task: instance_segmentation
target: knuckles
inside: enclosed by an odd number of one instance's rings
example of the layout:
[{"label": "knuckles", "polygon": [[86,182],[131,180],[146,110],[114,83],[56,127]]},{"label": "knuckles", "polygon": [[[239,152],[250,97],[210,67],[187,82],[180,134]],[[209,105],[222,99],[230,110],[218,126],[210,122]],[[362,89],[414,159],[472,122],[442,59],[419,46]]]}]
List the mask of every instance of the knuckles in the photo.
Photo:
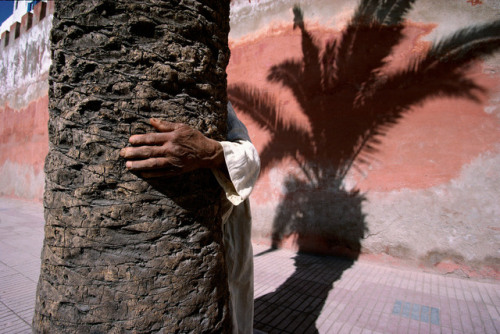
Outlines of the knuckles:
[{"label": "knuckles", "polygon": [[200,132],[185,124],[178,123],[170,130],[130,136],[129,143],[133,146],[124,148],[120,150],[120,156],[128,160],[125,165],[129,170],[133,171],[158,170],[152,173],[169,173],[177,174],[180,172],[195,168],[197,164],[196,159],[198,155],[196,148],[203,142],[204,137]]}]

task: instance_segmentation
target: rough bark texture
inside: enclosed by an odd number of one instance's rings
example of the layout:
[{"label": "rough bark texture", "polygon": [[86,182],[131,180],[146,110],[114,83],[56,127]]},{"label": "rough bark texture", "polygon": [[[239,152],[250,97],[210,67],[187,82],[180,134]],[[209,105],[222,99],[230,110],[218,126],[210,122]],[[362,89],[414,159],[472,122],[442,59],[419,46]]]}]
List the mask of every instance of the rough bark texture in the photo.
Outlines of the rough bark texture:
[{"label": "rough bark texture", "polygon": [[225,70],[228,60],[229,1],[167,1],[59,0],[56,4],[51,40],[53,61],[50,73],[49,132],[50,147],[45,166],[46,186],[44,199],[46,226],[33,329],[37,333],[76,333],[227,332],[231,329],[219,213],[221,192],[209,170],[160,181],[147,182],[126,171],[118,150],[126,146],[130,135],[154,130],[148,125],[150,117],[188,123],[212,138],[222,139],[225,134],[226,79]]}]

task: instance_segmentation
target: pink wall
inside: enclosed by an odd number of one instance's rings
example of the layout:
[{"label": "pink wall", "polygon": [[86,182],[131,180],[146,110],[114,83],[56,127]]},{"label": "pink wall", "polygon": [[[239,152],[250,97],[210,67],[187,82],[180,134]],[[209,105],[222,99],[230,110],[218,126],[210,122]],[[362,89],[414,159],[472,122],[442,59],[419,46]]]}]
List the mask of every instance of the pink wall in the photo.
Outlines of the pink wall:
[{"label": "pink wall", "polygon": [[[423,104],[416,105],[384,135],[380,137],[381,142],[378,146],[378,151],[370,165],[362,167],[360,172],[352,175],[357,187],[363,191],[388,191],[402,188],[423,189],[445,183],[458,176],[463,165],[469,163],[480,154],[493,150],[500,141],[497,115],[484,112],[485,107],[489,106],[494,87],[500,87],[500,76],[486,73],[484,66],[479,63],[467,73],[480,86],[487,88],[486,94],[478,94],[480,101],[474,101],[464,98],[431,98]],[[242,83],[252,85],[274,96],[286,118],[308,128],[308,122],[290,91],[282,86],[268,81],[266,77],[271,67],[289,58],[301,59],[300,31],[294,31],[289,24],[278,33],[271,36],[260,36],[250,42],[233,43],[231,59],[228,69],[228,85]],[[388,72],[403,66],[408,55],[417,56],[416,50],[428,49],[429,42],[422,42],[419,38],[432,31],[432,25],[420,25],[412,24],[406,30],[407,38],[393,57]],[[262,148],[269,139],[269,135],[252,122],[251,117],[240,115],[249,125],[256,148]],[[311,29],[318,40],[324,40],[340,34],[336,31],[316,26]],[[380,95],[382,99],[391,99],[390,93]],[[261,196],[255,195],[254,199],[258,202]],[[267,178],[268,173],[261,177]],[[335,103],[330,108],[335,109]]]},{"label": "pink wall", "polygon": [[[249,128],[254,143],[260,153],[272,140],[280,140],[271,159],[275,159],[261,175],[252,197],[252,211],[254,218],[253,236],[256,241],[266,244],[276,243],[289,248],[316,252],[368,256],[373,259],[422,266],[428,269],[472,276],[498,276],[500,264],[497,254],[500,225],[500,203],[493,198],[500,198],[500,171],[496,166],[500,161],[500,55],[478,61],[462,76],[483,89],[471,90],[474,100],[462,92],[453,96],[435,96],[432,80],[428,85],[414,85],[408,89],[430,97],[412,105],[395,123],[384,128],[373,151],[359,156],[339,187],[332,186],[332,182],[313,187],[299,167],[293,156],[280,159],[278,151],[285,151],[287,141],[314,157],[308,141],[298,141],[291,135],[283,139],[262,127],[239,106],[237,113]],[[341,94],[308,101],[305,108],[313,108],[322,102],[328,104],[327,113],[311,121],[293,93],[280,82],[273,82],[266,78],[273,67],[289,59],[299,64],[303,58],[300,30],[293,28],[292,2],[253,2],[235,1],[231,20],[235,28],[231,42],[232,57],[228,68],[228,84],[252,89],[270,97],[285,124],[291,124],[310,133],[315,126],[326,124],[341,136],[325,133],[329,145],[321,144],[324,156],[314,155],[326,165],[328,160],[335,161],[339,151],[349,148],[349,130],[342,127],[356,128],[356,116],[350,115],[346,95]],[[488,15],[488,8],[457,2],[445,8],[429,1],[417,1],[403,32],[404,37],[386,60],[388,64],[380,73],[379,80],[406,66],[411,58],[425,55],[432,42],[464,27],[491,21],[494,17]],[[355,2],[339,1],[334,5],[318,0],[303,5],[307,28],[322,51],[326,42],[341,36],[354,10]],[[371,104],[366,112],[383,113],[387,100],[404,101],[396,91],[385,91]],[[370,34],[364,45],[381,45],[386,41]],[[435,82],[451,81],[453,68],[449,67]],[[369,61],[368,49],[366,54],[353,55],[360,67]],[[362,70],[352,66],[346,80],[359,74]],[[302,91],[318,89],[309,83],[300,83]],[[292,175],[300,183],[288,184]],[[335,110],[342,112],[344,116],[332,116]],[[461,17],[460,27],[452,18]]]},{"label": "pink wall", "polygon": [[[386,128],[364,164],[358,159],[339,185],[334,186],[324,177],[319,187],[311,186],[297,162],[313,168],[313,157],[323,164],[336,159],[340,151],[353,146],[348,130],[358,127],[355,116],[333,118],[330,114],[319,115],[314,122],[307,118],[294,95],[285,87],[266,78],[272,66],[289,59],[300,61],[302,56],[301,33],[292,27],[294,1],[263,0],[259,1],[235,0],[232,4],[230,45],[232,54],[228,70],[228,85],[244,84],[270,96],[285,124],[291,124],[303,133],[310,133],[315,125],[329,125],[334,131],[325,133],[328,143],[320,143],[321,154],[312,152],[309,141],[283,135],[270,156],[275,159],[262,174],[252,195],[253,239],[269,245],[272,241],[289,248],[318,252],[370,257],[381,261],[418,265],[430,270],[473,276],[499,277],[500,261],[496,253],[500,236],[500,169],[500,56],[491,57],[469,69],[466,76],[485,91],[475,93],[477,100],[460,97],[433,97],[414,105],[394,124]],[[0,92],[0,194],[41,201],[43,192],[43,162],[47,151],[48,87],[47,79],[50,60],[48,39],[54,2],[48,1],[46,18],[39,20],[40,6],[35,12],[32,28],[26,29],[27,19],[23,20],[20,37],[16,40],[10,33],[8,47],[3,34],[0,46],[0,79],[4,83]],[[424,54],[432,42],[464,27],[493,20],[498,9],[488,2],[478,6],[459,0],[447,5],[428,0],[419,0],[405,22],[404,38],[388,59],[390,64],[382,72],[387,75],[405,66],[409,58]],[[343,32],[353,13],[357,2],[345,0],[340,1],[312,0],[303,3],[306,27],[320,47]],[[260,152],[275,138],[271,132],[263,130],[251,117],[236,109],[240,117],[249,128],[254,143]],[[330,110],[346,111],[348,105],[342,94],[323,98]],[[387,90],[365,111],[384,111],[385,101],[398,100],[398,96]],[[278,153],[292,144],[306,155],[279,159]],[[432,91],[433,87],[416,85],[415,92]],[[310,93],[316,88],[302,82],[301,87]],[[381,45],[383,40],[366,40],[367,44]],[[318,101],[313,99],[306,104],[312,109]]]},{"label": "pink wall", "polygon": [[[35,101],[31,101],[27,107],[16,110],[12,109],[7,106],[0,109],[0,162],[2,162],[3,173],[8,174],[15,173],[14,182],[8,182],[3,177],[1,182],[3,183],[2,192],[6,196],[26,197],[30,199],[40,200],[43,196],[43,187],[39,187],[33,188],[34,184],[38,185],[43,178],[43,168],[45,156],[48,151],[48,137],[46,124],[48,120],[48,96],[44,96]],[[27,189],[21,189],[23,184],[28,186]]]},{"label": "pink wall", "polygon": [[0,43],[0,80],[2,84],[2,89],[0,93],[0,195],[41,201],[43,196],[44,180],[43,166],[48,147],[47,123],[48,119],[48,71],[50,64],[49,42],[48,37],[50,31],[54,1],[46,3],[39,3],[35,6],[33,14],[28,13],[23,16],[20,25],[20,35],[16,38],[14,33],[3,34]]}]

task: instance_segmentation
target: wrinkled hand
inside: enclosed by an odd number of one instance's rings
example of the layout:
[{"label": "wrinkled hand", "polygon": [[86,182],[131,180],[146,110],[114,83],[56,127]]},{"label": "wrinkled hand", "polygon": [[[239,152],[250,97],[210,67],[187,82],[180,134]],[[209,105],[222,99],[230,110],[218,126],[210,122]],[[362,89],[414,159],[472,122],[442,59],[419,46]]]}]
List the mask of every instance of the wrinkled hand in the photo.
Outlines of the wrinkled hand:
[{"label": "wrinkled hand", "polygon": [[222,168],[225,164],[222,145],[217,141],[207,138],[200,132],[185,124],[168,122],[155,119],[151,119],[149,123],[160,132],[131,136],[129,140],[132,147],[126,147],[120,151],[120,155],[127,160],[126,167],[131,171],[140,173],[143,177],[148,178],[177,175],[202,168]]}]

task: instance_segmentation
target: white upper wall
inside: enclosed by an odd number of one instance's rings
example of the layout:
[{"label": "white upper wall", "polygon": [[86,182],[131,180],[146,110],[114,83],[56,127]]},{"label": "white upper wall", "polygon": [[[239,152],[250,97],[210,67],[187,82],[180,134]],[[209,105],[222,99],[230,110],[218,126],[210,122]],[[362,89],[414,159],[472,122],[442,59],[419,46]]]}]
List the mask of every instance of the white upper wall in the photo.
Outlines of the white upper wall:
[{"label": "white upper wall", "polygon": [[27,13],[28,9],[28,4],[32,2],[31,1],[21,0],[16,0],[12,2],[13,6],[13,12],[10,17],[7,18],[2,24],[0,28],[0,35],[5,31],[9,31],[12,24],[16,22],[21,22],[22,16]]},{"label": "white upper wall", "polygon": [[[316,22],[327,27],[341,29],[352,16],[360,0],[244,0],[232,0],[231,5],[230,20],[231,26],[229,37],[234,40],[267,29],[271,23],[278,25],[282,23],[290,24],[293,20],[293,14],[292,9],[295,4],[299,4],[304,12],[305,20],[311,22]],[[406,17],[410,20],[416,22],[428,22],[438,24],[435,30],[424,38],[433,41],[448,35],[462,28],[499,19],[500,5],[500,0],[482,0],[476,6],[474,2],[466,0],[440,1],[432,0],[417,0]]]}]

